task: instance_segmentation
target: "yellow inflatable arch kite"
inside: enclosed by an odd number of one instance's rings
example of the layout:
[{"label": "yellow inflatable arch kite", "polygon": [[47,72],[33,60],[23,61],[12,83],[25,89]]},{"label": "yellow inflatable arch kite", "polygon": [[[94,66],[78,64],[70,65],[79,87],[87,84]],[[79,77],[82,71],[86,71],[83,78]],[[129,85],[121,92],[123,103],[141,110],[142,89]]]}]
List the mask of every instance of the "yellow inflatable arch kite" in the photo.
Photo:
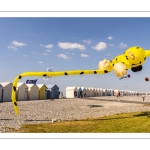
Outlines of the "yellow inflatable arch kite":
[{"label": "yellow inflatable arch kite", "polygon": [[21,79],[26,76],[39,76],[43,77],[50,76],[54,77],[57,76],[78,75],[99,74],[104,74],[112,71],[113,69],[115,74],[115,75],[119,77],[123,77],[127,72],[128,69],[132,69],[133,72],[141,71],[142,69],[142,64],[145,62],[146,58],[146,57],[150,56],[150,50],[145,50],[142,48],[138,46],[133,46],[135,47],[131,47],[124,52],[125,53],[118,56],[117,56],[112,60],[110,61],[106,59],[103,59],[105,60],[99,62],[98,66],[98,70],[73,70],[69,71],[51,72],[26,72],[21,74],[14,79],[12,90],[12,94],[11,97],[15,112],[18,116],[19,112],[16,100],[16,90],[17,84],[19,79]]},{"label": "yellow inflatable arch kite", "polygon": [[71,70],[73,71],[69,71],[53,72],[26,72],[21,74],[14,79],[12,90],[12,95],[11,97],[14,108],[15,111],[18,116],[19,113],[18,108],[16,100],[16,90],[17,84],[19,79],[21,79],[26,76],[42,76],[40,77],[53,76],[51,77],[60,76],[75,75],[91,74],[101,74],[108,73],[103,70]]}]

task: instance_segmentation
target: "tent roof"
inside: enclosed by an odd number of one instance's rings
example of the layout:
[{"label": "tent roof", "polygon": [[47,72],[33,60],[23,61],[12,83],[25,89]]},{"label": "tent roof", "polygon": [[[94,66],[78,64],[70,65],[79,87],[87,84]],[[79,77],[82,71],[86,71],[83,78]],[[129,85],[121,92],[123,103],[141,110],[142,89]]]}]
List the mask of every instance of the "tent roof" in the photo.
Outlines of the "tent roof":
[{"label": "tent roof", "polygon": [[81,89],[81,87],[76,87],[77,89]]},{"label": "tent roof", "polygon": [[75,86],[71,86],[73,87],[66,87],[65,91],[66,90],[73,90],[78,88]]},{"label": "tent roof", "polygon": [[35,84],[26,84],[29,88],[34,86],[34,85],[38,86]]},{"label": "tent roof", "polygon": [[48,87],[44,84],[35,84],[40,88],[43,86],[47,87],[46,88]]},{"label": "tent roof", "polygon": [[56,84],[49,84],[51,85],[46,85],[48,89],[49,88],[54,88],[52,87],[57,86],[59,88]]},{"label": "tent roof", "polygon": [[4,87],[11,83],[12,84],[11,82],[4,82],[0,83],[3,87]]},{"label": "tent roof", "polygon": [[17,87],[19,87],[24,84],[26,85],[24,86],[28,86],[23,82],[21,83],[17,83]]}]

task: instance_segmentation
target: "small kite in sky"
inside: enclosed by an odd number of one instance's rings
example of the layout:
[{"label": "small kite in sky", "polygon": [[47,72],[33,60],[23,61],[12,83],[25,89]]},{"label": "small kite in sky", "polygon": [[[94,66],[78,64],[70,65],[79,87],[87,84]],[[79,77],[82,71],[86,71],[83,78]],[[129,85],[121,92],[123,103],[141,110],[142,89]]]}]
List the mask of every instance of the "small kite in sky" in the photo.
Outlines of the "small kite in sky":
[{"label": "small kite in sky", "polygon": [[146,76],[145,81],[149,81],[149,78],[147,77]]}]

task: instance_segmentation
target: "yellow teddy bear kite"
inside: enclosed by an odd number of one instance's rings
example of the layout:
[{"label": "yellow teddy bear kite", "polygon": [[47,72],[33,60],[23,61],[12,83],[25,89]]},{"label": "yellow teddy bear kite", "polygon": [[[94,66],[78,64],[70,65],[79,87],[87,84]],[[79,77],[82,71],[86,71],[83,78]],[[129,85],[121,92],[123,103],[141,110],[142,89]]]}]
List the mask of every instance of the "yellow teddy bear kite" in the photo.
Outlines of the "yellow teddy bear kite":
[{"label": "yellow teddy bear kite", "polygon": [[118,77],[124,77],[125,74],[127,74],[127,70],[131,69],[133,72],[137,72],[142,70],[142,64],[145,62],[146,58],[146,57],[150,56],[150,50],[145,50],[142,48],[138,46],[134,46],[127,49],[125,52],[123,52],[125,53],[115,57],[113,60],[109,61],[109,60],[105,58],[104,60],[99,62],[98,67],[99,70],[105,70],[105,72],[109,72],[113,70],[114,70],[115,75]]}]

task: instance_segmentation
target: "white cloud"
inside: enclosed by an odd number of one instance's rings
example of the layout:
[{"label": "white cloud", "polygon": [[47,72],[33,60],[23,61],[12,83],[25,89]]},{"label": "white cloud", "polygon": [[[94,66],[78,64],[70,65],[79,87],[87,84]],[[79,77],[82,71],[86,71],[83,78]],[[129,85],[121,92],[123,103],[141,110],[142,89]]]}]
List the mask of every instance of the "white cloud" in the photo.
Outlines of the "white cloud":
[{"label": "white cloud", "polygon": [[20,46],[21,47],[26,45],[26,44],[15,41],[13,41],[12,44],[16,46]]},{"label": "white cloud", "polygon": [[114,44],[110,44],[110,46],[116,46]]},{"label": "white cloud", "polygon": [[32,52],[33,54],[37,54],[37,52]]},{"label": "white cloud", "polygon": [[82,54],[81,52],[81,57],[88,57],[90,56],[86,54]]},{"label": "white cloud", "polygon": [[87,44],[91,44],[92,41],[90,40],[83,40],[83,42]]},{"label": "white cloud", "polygon": [[39,61],[38,64],[43,64],[43,62],[41,61]]},{"label": "white cloud", "polygon": [[18,49],[14,46],[8,46],[7,48],[16,50]]},{"label": "white cloud", "polygon": [[77,43],[73,43],[63,42],[58,42],[58,46],[63,49],[74,49],[85,50],[85,46]]},{"label": "white cloud", "polygon": [[113,39],[113,36],[109,36],[108,39],[111,40]]},{"label": "white cloud", "polygon": [[116,47],[125,48],[127,47],[127,44],[126,44],[122,42],[123,43],[121,43]]},{"label": "white cloud", "polygon": [[91,47],[94,49],[100,51],[106,48],[107,46],[108,45],[104,42],[100,42],[96,45]]},{"label": "white cloud", "polygon": [[106,55],[109,56],[112,54],[110,53],[108,54]]},{"label": "white cloud", "polygon": [[44,50],[47,52],[53,52],[50,50]]},{"label": "white cloud", "polygon": [[40,46],[42,46],[48,49],[53,48],[53,45],[51,44],[46,45],[40,44]]},{"label": "white cloud", "polygon": [[63,58],[61,59],[67,60],[69,57],[63,54],[59,54],[58,56],[57,54],[58,58]]},{"label": "white cloud", "polygon": [[29,55],[24,55],[22,56],[27,57]]},{"label": "white cloud", "polygon": [[22,47],[26,45],[26,44],[18,42],[14,40],[14,41],[11,42],[11,43],[7,48],[15,50],[17,50],[17,47]]},{"label": "white cloud", "polygon": [[41,55],[46,55],[44,56],[48,55],[48,53],[44,53]]}]

